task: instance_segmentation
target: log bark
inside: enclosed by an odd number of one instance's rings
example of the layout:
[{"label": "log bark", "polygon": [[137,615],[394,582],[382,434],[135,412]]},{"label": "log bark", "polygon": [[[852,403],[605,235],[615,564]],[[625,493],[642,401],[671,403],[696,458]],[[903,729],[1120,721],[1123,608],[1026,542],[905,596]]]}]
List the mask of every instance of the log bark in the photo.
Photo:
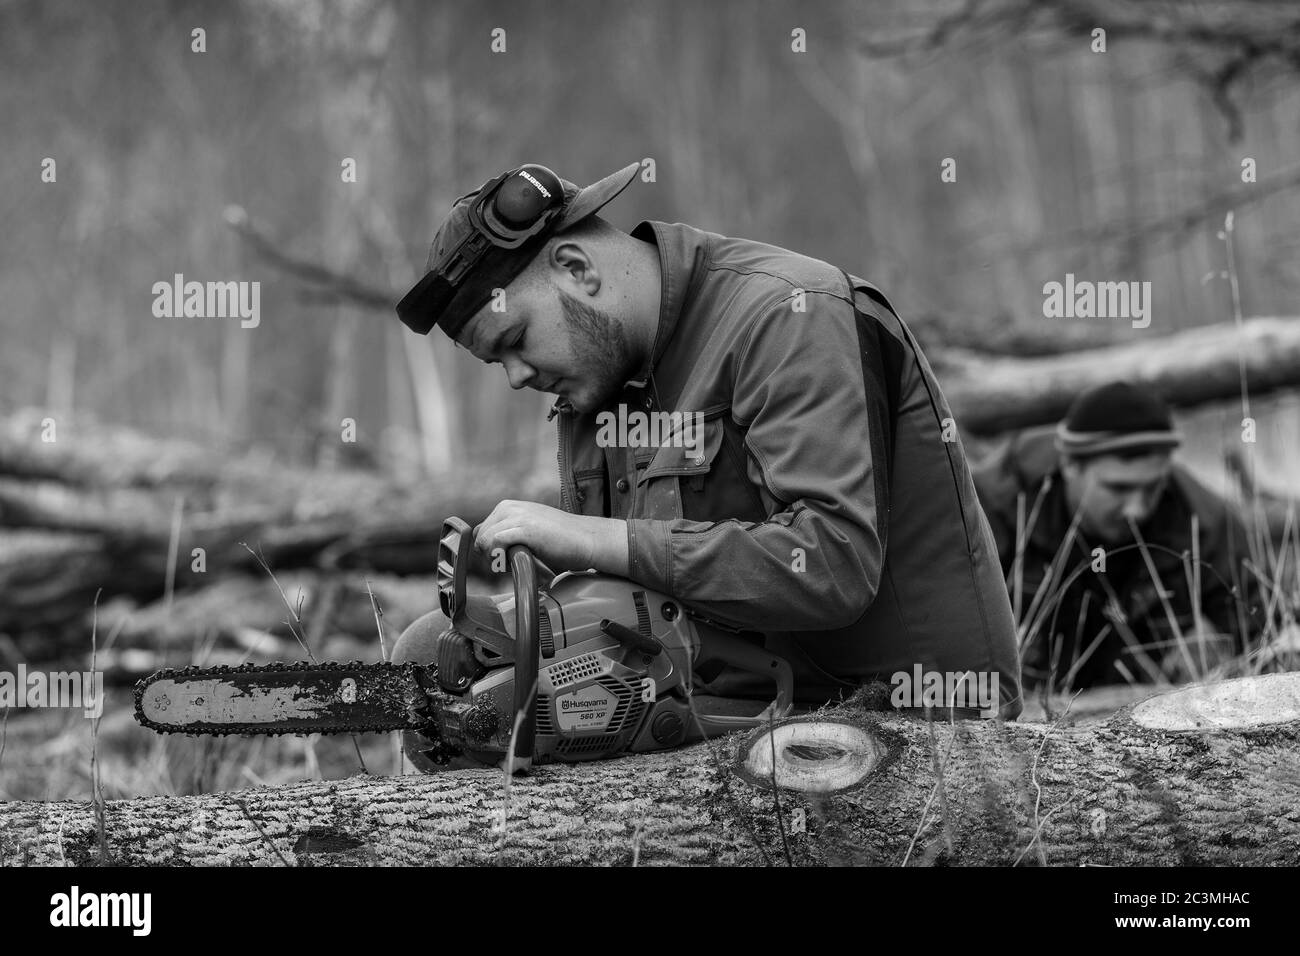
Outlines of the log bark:
[{"label": "log bark", "polygon": [[1300,387],[1300,320],[1289,318],[1258,318],[1245,321],[1240,331],[1232,324],[1206,326],[1165,336],[1143,337],[1141,341],[1041,358],[993,359],[968,353],[956,361],[948,354],[941,382],[959,428],[975,434],[992,434],[1059,421],[1080,390],[1117,379],[1147,385],[1177,408],[1233,399],[1240,395],[1239,360],[1244,362],[1250,394],[1256,396],[1281,389]]},{"label": "log bark", "polygon": [[[778,746],[765,730],[676,751],[585,764],[544,766],[509,783],[498,770],[457,770],[429,776],[351,779],[183,798],[156,797],[106,803],[103,830],[111,863],[130,865],[566,864],[573,865],[680,864],[1028,864],[1183,865],[1294,864],[1300,857],[1300,673],[1235,680],[1166,694],[1124,709],[1097,727],[935,721],[862,709],[866,695],[845,705],[776,725],[771,734],[797,737]],[[20,802],[0,805],[0,849],[8,865],[99,862],[97,817],[89,804]],[[834,793],[790,789],[807,780],[848,784]],[[771,787],[770,754],[779,753],[776,791]]]}]

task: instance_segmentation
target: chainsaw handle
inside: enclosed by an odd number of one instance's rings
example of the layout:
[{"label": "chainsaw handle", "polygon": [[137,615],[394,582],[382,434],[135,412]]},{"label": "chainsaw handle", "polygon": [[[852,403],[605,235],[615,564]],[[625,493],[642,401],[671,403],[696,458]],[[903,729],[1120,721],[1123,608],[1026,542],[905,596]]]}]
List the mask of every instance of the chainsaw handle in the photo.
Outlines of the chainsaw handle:
[{"label": "chainsaw handle", "polygon": [[510,773],[531,768],[535,745],[537,685],[540,661],[540,610],[537,581],[538,569],[531,551],[523,545],[514,545],[507,550],[513,581],[516,619],[514,665],[515,674],[513,739],[506,769]]},{"label": "chainsaw handle", "polygon": [[793,711],[794,684],[792,668],[785,659],[734,635],[713,631],[703,638],[700,652],[695,664],[711,661],[719,661],[744,671],[768,678],[776,684],[776,697],[759,715],[752,717],[696,713],[695,719],[706,734],[731,732],[735,730],[764,726],[772,719],[782,719]]}]

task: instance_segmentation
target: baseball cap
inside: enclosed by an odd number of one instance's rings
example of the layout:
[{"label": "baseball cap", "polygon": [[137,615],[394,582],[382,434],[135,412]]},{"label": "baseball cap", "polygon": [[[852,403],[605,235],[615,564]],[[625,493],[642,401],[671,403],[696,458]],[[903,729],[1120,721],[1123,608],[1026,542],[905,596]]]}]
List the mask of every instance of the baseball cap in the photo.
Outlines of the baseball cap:
[{"label": "baseball cap", "polygon": [[427,334],[437,324],[453,340],[473,315],[501,288],[518,276],[550,237],[572,227],[593,214],[621,193],[635,178],[641,164],[634,163],[585,187],[579,187],[539,165],[526,165],[502,174],[457,200],[433,238],[424,276],[395,307],[402,322],[419,334]]},{"label": "baseball cap", "polygon": [[1056,443],[1057,449],[1078,459],[1136,449],[1162,450],[1175,448],[1182,443],[1182,435],[1175,430],[1170,408],[1155,392],[1145,387],[1124,382],[1112,382],[1085,390],[1076,397],[1063,420],[1057,427]]}]

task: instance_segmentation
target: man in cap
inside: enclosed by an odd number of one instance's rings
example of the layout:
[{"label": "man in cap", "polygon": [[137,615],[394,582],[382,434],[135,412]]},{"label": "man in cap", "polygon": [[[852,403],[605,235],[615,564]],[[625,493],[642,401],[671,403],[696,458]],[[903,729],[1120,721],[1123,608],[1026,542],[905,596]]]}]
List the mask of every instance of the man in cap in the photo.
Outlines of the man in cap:
[{"label": "man in cap", "polygon": [[[671,595],[688,607],[701,626],[741,631],[791,662],[797,698],[816,703],[846,696],[864,682],[915,669],[992,674],[999,688],[993,708],[1009,719],[1021,709],[1013,624],[993,541],[941,391],[910,333],[878,290],[826,263],[766,244],[713,234],[687,225],[645,221],[626,234],[594,214],[638,177],[636,163],[582,190],[539,165],[510,170],[457,201],[434,238],[425,276],[397,307],[403,322],[422,334],[435,326],[487,363],[500,363],[512,388],[528,387],[557,395],[561,508],[504,500],[474,532],[480,550],[525,544],[554,570],[595,568]],[[680,412],[685,430],[698,421],[700,434],[654,444],[612,441],[600,413],[620,416]],[[397,659],[425,660],[447,620],[435,611],[411,626],[398,643]],[[763,695],[741,672],[707,675],[707,691],[724,696]]]},{"label": "man in cap", "polygon": [[1241,652],[1258,616],[1251,573],[1242,563],[1249,553],[1245,528],[1237,512],[1171,457],[1181,440],[1165,402],[1147,388],[1116,381],[1080,393],[1056,429],[1024,432],[975,469],[975,481],[994,532],[1022,634],[1022,665],[1026,686],[1046,684],[1066,691],[1095,685],[1192,679]]}]

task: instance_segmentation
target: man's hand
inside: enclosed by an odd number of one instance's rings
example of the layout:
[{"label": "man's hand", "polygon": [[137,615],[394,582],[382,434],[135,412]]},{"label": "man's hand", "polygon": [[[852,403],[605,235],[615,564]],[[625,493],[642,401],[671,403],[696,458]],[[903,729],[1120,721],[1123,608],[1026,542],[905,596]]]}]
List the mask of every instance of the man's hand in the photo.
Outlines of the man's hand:
[{"label": "man's hand", "polygon": [[624,520],[574,515],[539,503],[505,500],[498,504],[484,522],[474,529],[475,548],[488,555],[496,548],[506,549],[514,545],[525,545],[542,561],[556,571],[594,569],[602,572],[626,577],[628,569],[627,529]]}]

